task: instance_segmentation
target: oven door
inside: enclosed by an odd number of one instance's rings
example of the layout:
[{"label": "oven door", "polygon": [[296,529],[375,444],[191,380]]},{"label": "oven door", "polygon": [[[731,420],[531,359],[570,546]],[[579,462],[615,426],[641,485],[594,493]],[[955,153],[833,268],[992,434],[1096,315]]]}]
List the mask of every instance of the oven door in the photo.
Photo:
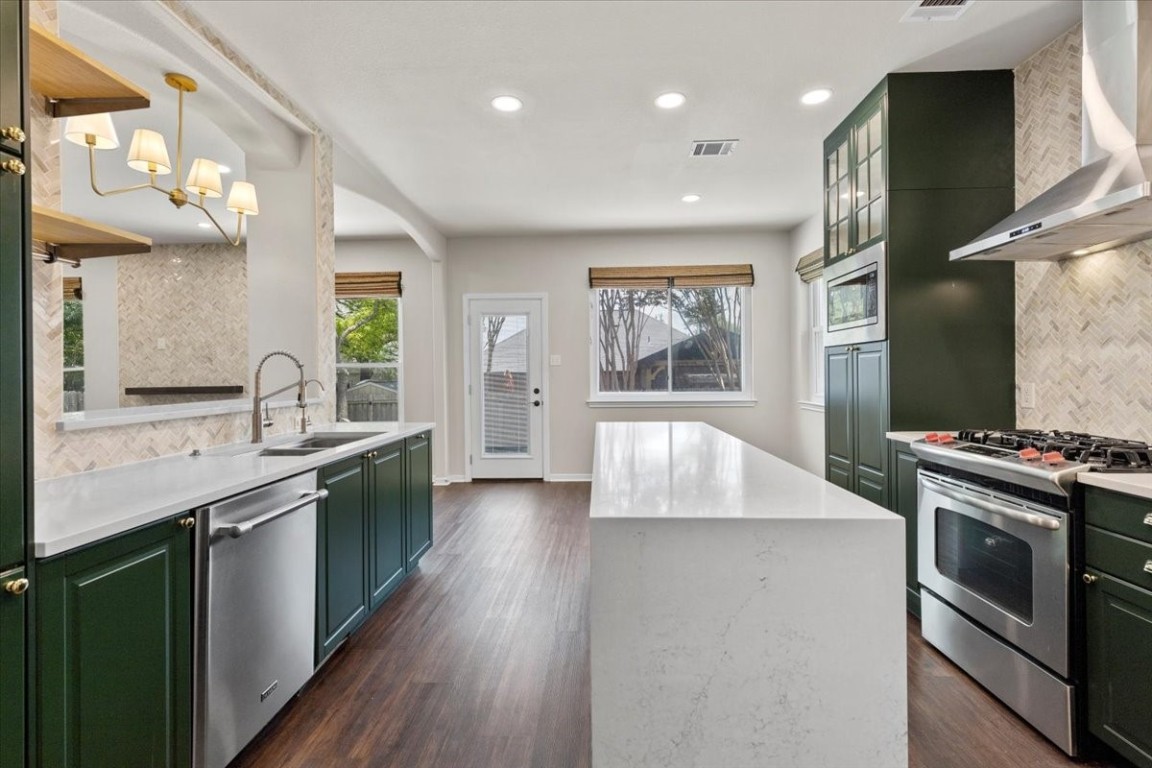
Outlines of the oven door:
[{"label": "oven door", "polygon": [[919,580],[923,586],[973,620],[1066,679],[1069,675],[1069,623],[1070,579],[1069,514],[1053,508],[1028,503],[921,469],[919,473],[918,536]]}]

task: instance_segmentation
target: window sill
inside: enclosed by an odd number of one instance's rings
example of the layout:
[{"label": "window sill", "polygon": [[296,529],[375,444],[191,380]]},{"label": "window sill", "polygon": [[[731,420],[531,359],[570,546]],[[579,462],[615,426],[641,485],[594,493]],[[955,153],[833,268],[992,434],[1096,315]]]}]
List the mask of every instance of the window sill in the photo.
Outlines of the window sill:
[{"label": "window sill", "polygon": [[825,412],[825,404],[822,402],[800,400],[798,403],[800,410],[816,412],[822,413]]},{"label": "window sill", "polygon": [[759,402],[753,398],[742,399],[703,399],[663,400],[647,399],[643,400],[621,399],[617,400],[597,399],[586,400],[587,406],[593,408],[686,408],[709,407],[755,407]]}]

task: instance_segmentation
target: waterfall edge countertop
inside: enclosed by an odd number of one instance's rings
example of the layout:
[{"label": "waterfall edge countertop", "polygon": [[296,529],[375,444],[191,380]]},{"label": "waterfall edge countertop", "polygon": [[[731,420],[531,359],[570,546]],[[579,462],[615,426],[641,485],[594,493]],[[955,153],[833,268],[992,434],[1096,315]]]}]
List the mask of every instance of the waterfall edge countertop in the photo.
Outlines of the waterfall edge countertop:
[{"label": "waterfall edge countertop", "polygon": [[598,423],[589,526],[590,574],[589,605],[593,768],[697,768],[701,766],[756,766],[760,768],[825,768],[829,766],[908,768],[904,519],[704,423]]},{"label": "waterfall edge countertop", "polygon": [[433,423],[359,422],[317,426],[308,434],[354,433],[375,433],[371,436],[304,456],[257,456],[260,449],[281,446],[308,437],[300,434],[277,435],[260,444],[234,444],[206,449],[201,456],[176,455],[38,481],[35,485],[34,555],[38,558],[50,557],[133,529],[352,456],[369,449],[435,429]]},{"label": "waterfall edge countertop", "polygon": [[608,422],[597,424],[590,516],[596,518],[716,518],[887,519],[896,515],[828,482],[819,477],[720,430],[700,422]]}]

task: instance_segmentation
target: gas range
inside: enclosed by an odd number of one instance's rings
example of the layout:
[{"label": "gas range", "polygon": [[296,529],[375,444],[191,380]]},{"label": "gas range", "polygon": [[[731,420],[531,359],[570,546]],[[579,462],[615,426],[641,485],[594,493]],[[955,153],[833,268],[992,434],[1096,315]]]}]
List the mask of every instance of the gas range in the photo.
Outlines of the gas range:
[{"label": "gas range", "polygon": [[1110,472],[1152,472],[1152,446],[1142,442],[1063,431],[1019,430],[961,430],[954,436],[949,433],[929,433],[911,444],[912,451],[924,461],[1044,492],[1069,497],[1078,474],[1087,471]]}]

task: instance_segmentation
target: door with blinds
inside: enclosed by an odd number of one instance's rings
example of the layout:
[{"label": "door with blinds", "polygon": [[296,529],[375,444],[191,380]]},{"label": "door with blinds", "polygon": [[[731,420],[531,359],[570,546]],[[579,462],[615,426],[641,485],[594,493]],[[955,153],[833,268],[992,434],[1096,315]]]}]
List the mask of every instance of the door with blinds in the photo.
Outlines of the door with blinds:
[{"label": "door with blinds", "polygon": [[508,478],[527,479],[542,478],[544,473],[544,402],[543,359],[544,351],[542,298],[499,297],[468,298],[467,305],[467,328],[469,343],[467,390],[470,418],[469,472],[473,478]]}]

